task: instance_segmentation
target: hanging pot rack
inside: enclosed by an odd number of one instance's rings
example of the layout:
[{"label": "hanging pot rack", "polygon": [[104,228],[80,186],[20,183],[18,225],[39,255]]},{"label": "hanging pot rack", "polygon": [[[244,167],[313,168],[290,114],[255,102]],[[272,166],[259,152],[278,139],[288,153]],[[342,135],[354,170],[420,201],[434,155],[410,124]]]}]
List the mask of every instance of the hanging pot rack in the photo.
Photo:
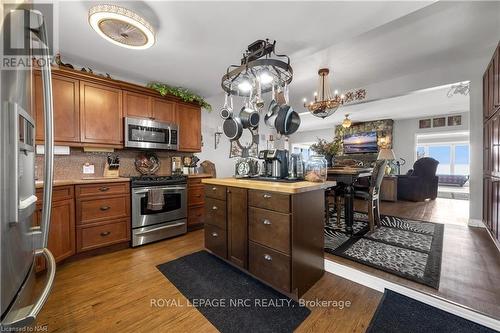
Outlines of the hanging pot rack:
[{"label": "hanging pot rack", "polygon": [[[273,87],[283,87],[291,82],[293,78],[293,70],[290,64],[290,58],[286,55],[276,54],[275,49],[276,40],[270,43],[268,39],[265,40],[259,40],[249,45],[242,58],[240,65],[230,65],[221,80],[221,87],[228,94],[237,96],[248,97],[257,88],[256,80],[261,73],[265,72],[272,77],[272,82],[268,84],[261,84],[261,93],[266,93],[271,91]],[[245,92],[238,89],[238,85],[245,80],[250,80],[252,85],[251,91]]]}]

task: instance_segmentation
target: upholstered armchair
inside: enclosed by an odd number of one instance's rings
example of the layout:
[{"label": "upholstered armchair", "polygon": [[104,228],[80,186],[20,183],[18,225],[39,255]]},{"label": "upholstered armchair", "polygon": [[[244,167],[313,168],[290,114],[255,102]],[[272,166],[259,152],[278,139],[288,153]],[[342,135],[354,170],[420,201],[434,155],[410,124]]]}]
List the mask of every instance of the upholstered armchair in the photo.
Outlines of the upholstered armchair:
[{"label": "upholstered armchair", "polygon": [[438,190],[438,178],[436,175],[437,167],[439,163],[437,160],[429,157],[423,157],[415,162],[412,169],[405,175],[398,176],[398,200],[419,201],[424,201],[428,199],[434,200],[437,196]]}]

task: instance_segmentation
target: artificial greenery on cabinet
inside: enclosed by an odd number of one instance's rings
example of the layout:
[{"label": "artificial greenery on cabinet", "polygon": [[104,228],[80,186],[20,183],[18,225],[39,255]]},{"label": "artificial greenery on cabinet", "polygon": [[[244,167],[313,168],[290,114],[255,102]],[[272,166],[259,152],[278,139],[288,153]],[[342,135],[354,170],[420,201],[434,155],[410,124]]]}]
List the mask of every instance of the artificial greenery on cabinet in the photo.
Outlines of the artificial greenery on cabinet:
[{"label": "artificial greenery on cabinet", "polygon": [[159,92],[162,96],[171,95],[175,96],[181,99],[182,101],[190,103],[196,103],[209,112],[211,112],[212,108],[210,104],[202,97],[190,91],[189,89],[181,87],[173,87],[166,84],[160,83],[149,83],[148,87],[155,90]]}]

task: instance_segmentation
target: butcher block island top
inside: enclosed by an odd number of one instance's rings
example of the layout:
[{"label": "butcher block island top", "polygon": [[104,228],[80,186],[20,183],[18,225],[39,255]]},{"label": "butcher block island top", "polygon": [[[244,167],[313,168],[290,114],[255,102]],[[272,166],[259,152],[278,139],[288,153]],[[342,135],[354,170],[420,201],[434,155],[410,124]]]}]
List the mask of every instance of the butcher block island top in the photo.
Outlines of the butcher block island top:
[{"label": "butcher block island top", "polygon": [[321,183],[302,181],[289,183],[285,182],[278,182],[259,180],[238,179],[229,177],[227,178],[215,178],[203,179],[201,183],[212,185],[226,186],[273,192],[276,192],[290,194],[294,194],[326,189],[336,185],[336,182],[332,181]]},{"label": "butcher block island top", "polygon": [[302,181],[293,183],[229,178],[201,179],[205,186],[205,249],[268,285],[293,298],[298,298],[308,290],[320,279],[324,272],[324,242],[325,188],[335,186],[336,182],[317,183]]}]

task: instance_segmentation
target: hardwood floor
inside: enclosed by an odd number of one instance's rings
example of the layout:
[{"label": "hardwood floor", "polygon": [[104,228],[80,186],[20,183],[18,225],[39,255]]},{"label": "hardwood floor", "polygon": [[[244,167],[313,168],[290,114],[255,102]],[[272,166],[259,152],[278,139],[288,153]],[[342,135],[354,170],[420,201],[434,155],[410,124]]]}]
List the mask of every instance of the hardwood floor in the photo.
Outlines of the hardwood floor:
[{"label": "hardwood floor", "polygon": [[[217,332],[216,328],[199,312],[194,308],[186,305],[188,300],[156,269],[156,265],[163,263],[202,249],[204,244],[202,229],[183,236],[133,249],[127,249],[62,264],[58,268],[54,287],[48,301],[40,314],[38,324],[47,326],[47,332]],[[301,332],[364,332],[372,317],[383,294],[345,279],[327,273],[302,298],[306,300],[350,301],[352,306],[341,309],[332,307],[310,307],[312,312],[296,331]],[[151,307],[151,301],[159,298],[174,300],[182,306],[160,307]]]},{"label": "hardwood floor", "polygon": [[[326,253],[325,258],[357,269],[387,280],[458,303],[493,317],[500,318],[500,253],[489,236],[485,228],[469,227],[465,224],[459,225],[452,222],[465,218],[460,207],[468,202],[459,200],[443,199],[438,198],[434,202],[416,203],[400,201],[395,203],[389,202],[381,202],[381,213],[383,214],[441,223],[445,223],[440,285],[438,290],[420,284],[353,261]],[[364,206],[361,201],[356,201],[355,210],[364,211]]]}]

